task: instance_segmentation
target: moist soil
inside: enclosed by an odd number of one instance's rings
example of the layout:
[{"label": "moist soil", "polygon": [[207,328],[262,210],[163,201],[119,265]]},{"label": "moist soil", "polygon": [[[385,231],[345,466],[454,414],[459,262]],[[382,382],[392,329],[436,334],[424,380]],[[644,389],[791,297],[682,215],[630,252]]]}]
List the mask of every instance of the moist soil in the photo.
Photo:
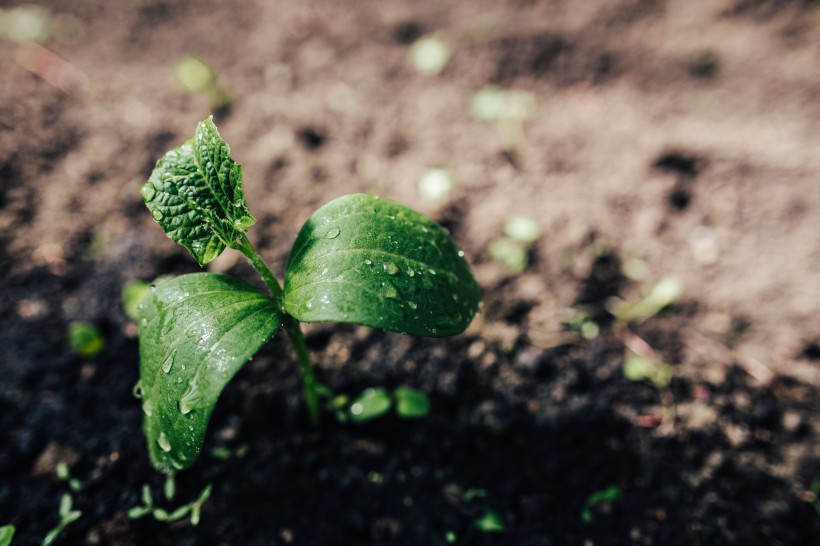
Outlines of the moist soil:
[{"label": "moist soil", "polygon": [[[820,13],[812,2],[753,0],[504,1],[218,2],[76,0],[38,3],[54,21],[73,22],[38,45],[2,39],[0,48],[0,523],[16,525],[15,545],[38,544],[58,522],[57,505],[70,486],[55,475],[61,461],[82,484],[71,496],[82,516],[61,533],[59,544],[256,544],[810,545],[820,537],[820,401],[820,155]],[[414,338],[348,325],[310,325],[305,329],[320,381],[337,394],[355,395],[372,386],[413,386],[430,396],[430,415],[413,421],[389,415],[362,425],[340,423],[327,413],[318,429],[308,425],[295,358],[286,342],[277,337],[243,368],[219,399],[198,464],[178,475],[174,501],[162,497],[163,478],[150,467],[132,388],[138,379],[137,329],[121,309],[124,282],[199,270],[190,256],[165,237],[141,203],[139,189],[162,153],[190,137],[197,122],[212,114],[244,169],[248,205],[258,220],[249,237],[279,274],[299,227],[317,206],[343,193],[370,192],[408,204],[441,222],[464,250],[484,293],[482,309],[466,333],[447,339]],[[513,144],[494,126],[470,117],[469,97],[487,84],[531,92],[539,105]],[[522,273],[512,273],[487,251],[512,215],[533,217],[543,230]],[[639,323],[624,324],[606,311],[613,296],[634,302],[668,274],[686,287],[675,305]],[[127,517],[145,483],[160,506],[174,508],[213,486],[198,526]],[[207,61],[233,100],[227,106],[182,90],[173,78],[174,65],[186,54]],[[407,61],[411,43],[431,33],[449,42],[454,54],[440,75],[423,76]],[[633,350],[669,364],[673,372],[668,389],[626,379],[622,366]],[[108,344],[100,355],[85,359],[71,352],[66,331],[73,320],[95,324]],[[419,176],[433,166],[450,169],[456,184],[445,200],[431,203],[418,191]],[[257,282],[250,265],[228,252],[207,268]],[[492,510],[505,530],[492,533],[474,523]],[[573,328],[581,312],[599,327],[583,337]],[[616,498],[588,507],[590,495],[615,486]]]}]

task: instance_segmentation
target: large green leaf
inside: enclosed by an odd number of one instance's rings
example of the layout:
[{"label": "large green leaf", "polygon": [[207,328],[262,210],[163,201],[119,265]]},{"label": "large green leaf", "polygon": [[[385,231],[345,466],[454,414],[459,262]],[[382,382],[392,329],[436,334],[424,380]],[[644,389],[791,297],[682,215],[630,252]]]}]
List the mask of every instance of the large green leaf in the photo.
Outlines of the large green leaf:
[{"label": "large green leaf", "polygon": [[208,421],[221,391],[234,375],[277,331],[281,322],[281,313],[270,298],[250,285],[232,277],[206,273],[196,273],[177,277],[152,289],[141,305],[139,316],[140,368],[140,387],[144,417],[144,429],[152,462],[158,469],[170,472],[188,467],[195,461],[200,451]]},{"label": "large green leaf", "polygon": [[204,265],[214,259],[230,244],[256,222],[245,204],[241,166],[230,157],[230,147],[221,138],[211,117],[198,124],[194,138],[168,153],[159,160],[149,179],[142,187],[141,194],[153,217],[171,239],[187,248],[200,264]]},{"label": "large green leaf", "polygon": [[310,217],[299,233],[288,262],[285,275],[285,311],[302,322],[330,321],[353,323],[414,335],[438,337],[458,334],[468,326],[477,310],[481,294],[461,251],[438,224],[409,208],[371,195],[355,194],[341,197],[323,206]]}]

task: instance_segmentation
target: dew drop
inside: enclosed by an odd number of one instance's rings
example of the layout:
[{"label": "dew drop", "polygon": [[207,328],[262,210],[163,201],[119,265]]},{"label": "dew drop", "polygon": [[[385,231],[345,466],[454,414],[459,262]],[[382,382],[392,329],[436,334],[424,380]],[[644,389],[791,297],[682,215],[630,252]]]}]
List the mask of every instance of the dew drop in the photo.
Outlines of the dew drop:
[{"label": "dew drop", "polygon": [[388,283],[383,283],[382,288],[382,295],[386,298],[393,299],[398,297],[398,293],[396,289],[392,284]]},{"label": "dew drop", "polygon": [[431,275],[436,275],[436,271],[434,269],[430,269],[429,271]]},{"label": "dew drop", "polygon": [[172,351],[164,361],[161,367],[162,371],[167,374],[171,371],[174,361],[174,354]]},{"label": "dew drop", "polygon": [[141,381],[138,381],[134,386],[132,390],[132,393],[134,397],[138,399],[142,398],[143,394],[143,390],[142,388]]},{"label": "dew drop", "polygon": [[383,264],[383,268],[385,272],[389,275],[395,275],[398,271],[398,267],[392,262],[386,262],[384,263]]},{"label": "dew drop", "polygon": [[313,303],[312,301],[308,301],[307,303],[306,301],[305,307],[309,310],[313,308]]},{"label": "dew drop", "polygon": [[367,265],[372,265],[373,262],[369,259],[365,259],[364,263]]},{"label": "dew drop", "polygon": [[191,412],[194,407],[198,405],[202,397],[197,384],[195,383],[190,383],[185,391],[179,401],[179,409],[182,414],[185,415]]},{"label": "dew drop", "polygon": [[415,302],[411,301],[409,301],[408,304],[411,309],[416,310],[418,306],[417,305]]},{"label": "dew drop", "polygon": [[329,239],[333,239],[339,236],[340,232],[340,229],[336,227],[333,227],[326,233],[325,238]]},{"label": "dew drop", "polygon": [[149,417],[153,416],[153,405],[151,400],[147,399],[143,401],[142,406],[142,410],[145,415]]},{"label": "dew drop", "polygon": [[154,208],[151,212],[152,216],[154,220],[159,221],[163,218],[163,213],[159,210]]},{"label": "dew drop", "polygon": [[407,273],[409,277],[414,277],[415,275],[415,271],[412,269],[408,269]]},{"label": "dew drop", "polygon": [[465,254],[463,250],[459,250],[457,254],[458,254],[459,257],[464,257]]},{"label": "dew drop", "polygon": [[153,200],[156,194],[156,190],[151,182],[146,182],[142,187],[140,191],[144,201],[147,203]]},{"label": "dew drop", "polygon": [[157,439],[157,443],[163,452],[168,452],[172,449],[171,445],[164,432],[161,432]]}]

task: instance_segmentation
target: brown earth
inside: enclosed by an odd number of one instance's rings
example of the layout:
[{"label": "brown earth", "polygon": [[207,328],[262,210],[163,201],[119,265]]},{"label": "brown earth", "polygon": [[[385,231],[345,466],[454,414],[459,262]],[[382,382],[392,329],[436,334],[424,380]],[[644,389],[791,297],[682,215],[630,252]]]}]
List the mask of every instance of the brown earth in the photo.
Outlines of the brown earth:
[{"label": "brown earth", "polygon": [[[448,544],[726,544],[813,544],[820,535],[820,503],[813,503],[820,481],[820,235],[820,12],[813,1],[761,0],[490,1],[218,2],[76,0],[41,3],[53,16],[71,14],[85,29],[72,40],[49,38],[39,47],[0,40],[0,522],[18,526],[14,544],[37,544],[57,522],[57,505],[67,486],[53,475],[57,461],[66,461],[85,486],[73,496],[83,514],[59,539],[65,544]],[[364,426],[340,425],[328,417],[317,432],[306,423],[296,366],[288,345],[277,338],[238,375],[216,409],[201,462],[179,477],[179,500],[191,499],[209,482],[215,487],[198,527],[125,517],[148,482],[160,498],[162,479],[149,466],[140,428],[141,412],[131,393],[138,369],[135,330],[120,308],[123,282],[198,270],[191,257],[165,237],[141,203],[139,189],[159,156],[190,136],[197,122],[213,112],[210,98],[181,92],[172,70],[183,54],[205,59],[235,100],[215,118],[244,172],[248,204],[259,221],[249,235],[278,274],[301,223],[321,204],[345,192],[372,192],[421,210],[446,226],[467,254],[485,294],[482,311],[466,333],[448,340],[418,339],[343,325],[314,325],[306,329],[320,380],[335,392],[354,394],[371,385],[413,385],[431,396],[432,414],[416,422],[387,417]],[[488,83],[534,93],[539,107],[517,149],[510,151],[494,127],[470,117],[469,97]],[[686,290],[674,308],[627,329],[604,306],[611,295],[634,300],[666,274],[680,278]],[[531,215],[544,229],[524,273],[512,275],[487,252],[511,215]],[[673,364],[674,376],[667,392],[624,378],[625,345]],[[441,75],[421,76],[407,60],[410,43],[433,32],[447,40],[455,52]],[[66,329],[75,320],[93,322],[109,344],[100,357],[82,360],[68,349]],[[416,182],[431,166],[450,169],[457,183],[445,204],[424,201]],[[584,340],[566,324],[575,309],[587,312],[601,327],[598,337]],[[580,520],[587,496],[616,484],[620,498],[595,508],[591,523]],[[228,253],[210,268],[254,280],[252,269]],[[488,508],[498,513],[507,531],[486,534],[472,524]],[[621,270],[638,259],[646,266],[644,281],[627,280]],[[248,452],[225,460],[208,454],[242,446]],[[470,488],[484,493],[466,501]]]}]

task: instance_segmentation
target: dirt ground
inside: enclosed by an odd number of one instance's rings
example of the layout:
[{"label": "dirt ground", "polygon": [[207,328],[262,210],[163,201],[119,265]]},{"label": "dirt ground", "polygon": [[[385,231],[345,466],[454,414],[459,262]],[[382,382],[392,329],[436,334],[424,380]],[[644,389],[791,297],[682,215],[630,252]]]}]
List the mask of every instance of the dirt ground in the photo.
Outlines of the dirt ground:
[{"label": "dirt ground", "polygon": [[[57,539],[64,544],[255,544],[810,545],[820,536],[820,158],[820,9],[816,2],[792,0],[605,0],[216,2],[75,0],[42,2],[56,30],[38,46],[0,38],[0,523],[18,527],[13,545],[38,544],[58,522],[57,507],[68,486],[54,474],[58,462],[66,462],[83,487],[72,495],[82,516]],[[138,371],[136,328],[123,313],[120,296],[125,281],[198,270],[192,257],[165,237],[141,202],[139,190],[161,154],[190,137],[198,121],[215,112],[209,96],[185,93],[173,77],[174,66],[186,54],[205,60],[234,100],[214,117],[244,171],[248,205],[258,221],[249,234],[279,276],[299,227],[318,206],[342,193],[369,192],[407,204],[443,223],[464,250],[484,291],[482,310],[466,333],[450,339],[418,339],[345,325],[312,325],[306,329],[320,380],[337,393],[354,394],[371,385],[413,385],[431,397],[431,415],[415,422],[389,417],[359,427],[326,418],[318,431],[308,425],[296,365],[288,344],[277,338],[240,372],[216,408],[201,461],[178,477],[178,505],[213,484],[199,526],[126,517],[146,482],[160,499],[163,478],[151,469],[142,437],[140,406],[131,393]],[[487,85],[532,92],[539,107],[513,150],[494,125],[472,118],[471,95]],[[513,214],[533,217],[543,231],[522,274],[512,274],[487,250]],[[683,282],[684,294],[671,309],[628,327],[606,310],[612,296],[635,301],[658,280],[671,274]],[[408,60],[411,43],[430,33],[447,40],[454,54],[440,75],[422,76]],[[671,364],[674,376],[666,390],[626,379],[621,368],[632,350]],[[80,320],[96,324],[108,343],[102,355],[88,359],[71,353],[67,340],[68,323]],[[419,193],[418,177],[434,166],[449,169],[456,183],[445,202],[433,203]],[[208,268],[256,282],[252,269],[230,252]],[[599,335],[582,337],[570,325],[581,310],[598,325]],[[486,533],[473,523],[489,509],[498,514],[505,531]],[[614,486],[621,494],[582,516],[591,494]],[[19,3],[0,1],[4,15]]]}]

